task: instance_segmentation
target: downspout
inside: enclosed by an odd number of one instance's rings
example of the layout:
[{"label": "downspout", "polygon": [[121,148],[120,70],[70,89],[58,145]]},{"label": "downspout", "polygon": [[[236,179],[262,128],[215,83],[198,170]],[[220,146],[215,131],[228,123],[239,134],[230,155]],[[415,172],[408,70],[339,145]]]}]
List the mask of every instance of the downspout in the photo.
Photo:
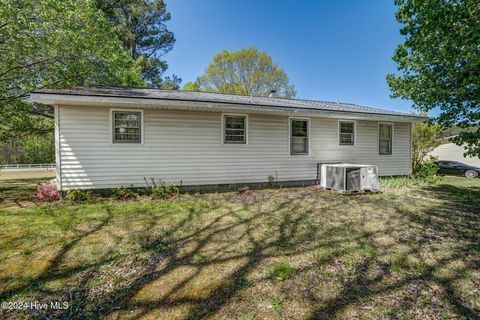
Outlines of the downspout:
[{"label": "downspout", "polygon": [[409,133],[409,169],[410,175],[413,174],[412,169],[412,159],[413,155],[412,146],[412,136],[413,126],[413,122],[410,122],[409,124],[410,128]]},{"label": "downspout", "polygon": [[58,105],[54,105],[54,114],[55,132],[54,137],[55,135],[55,150],[56,172],[56,178],[57,190],[61,192],[63,188],[62,177],[61,155],[60,136],[61,136],[60,129],[60,109]]}]

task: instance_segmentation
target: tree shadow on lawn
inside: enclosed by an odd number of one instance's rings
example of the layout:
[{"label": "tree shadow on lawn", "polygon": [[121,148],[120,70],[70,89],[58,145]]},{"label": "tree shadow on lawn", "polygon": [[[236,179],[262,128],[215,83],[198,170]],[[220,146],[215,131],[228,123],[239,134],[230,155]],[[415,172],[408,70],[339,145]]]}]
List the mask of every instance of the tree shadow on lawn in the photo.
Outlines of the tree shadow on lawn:
[{"label": "tree shadow on lawn", "polygon": [[35,193],[39,185],[48,181],[44,178],[32,178],[30,179],[22,179],[0,180],[0,205],[5,208],[21,208],[30,207],[39,202],[35,198]]},{"label": "tree shadow on lawn", "polygon": [[[376,296],[390,297],[389,293],[413,286],[420,286],[424,289],[432,285],[439,286],[442,298],[452,308],[454,318],[480,319],[480,312],[477,301],[476,308],[467,302],[465,298],[466,292],[460,292],[454,282],[463,278],[470,271],[478,271],[480,266],[480,187],[462,187],[444,184],[424,187],[416,191],[416,196],[431,197],[441,200],[441,205],[426,207],[422,210],[412,210],[404,203],[390,203],[400,215],[406,218],[405,224],[400,226],[392,227],[391,233],[413,225],[418,231],[408,237],[403,237],[399,242],[407,244],[410,249],[397,257],[399,261],[406,261],[413,256],[417,258],[416,264],[417,268],[416,272],[407,272],[395,281],[385,283],[385,273],[368,278],[367,271],[372,265],[379,263],[377,256],[366,259],[356,268],[354,277],[343,286],[342,292],[322,306],[314,310],[308,318],[315,319],[323,319],[332,318],[348,307],[369,300],[374,300]],[[445,239],[450,244],[456,247],[447,255],[436,259],[434,264],[427,262],[423,259],[424,247],[433,242],[440,242]],[[422,290],[417,290],[414,295],[406,298],[398,304],[404,313],[410,308],[414,308],[417,301],[420,297]],[[452,263],[461,261],[461,266],[453,270]],[[432,314],[417,314],[420,317],[431,318]],[[454,271],[449,275],[445,275],[445,270]],[[401,267],[409,268],[407,263]],[[411,201],[415,201],[412,196]],[[443,317],[448,317],[445,313]]]},{"label": "tree shadow on lawn", "polygon": [[81,241],[94,233],[101,232],[104,227],[108,225],[112,218],[112,213],[109,207],[106,207],[107,212],[107,216],[103,218],[100,222],[88,230],[80,232],[71,240],[61,246],[61,247],[50,262],[48,267],[39,275],[29,280],[23,285],[8,289],[0,293],[0,299],[3,300],[15,295],[25,290],[38,287],[41,284],[54,279],[64,278],[90,268],[93,268],[106,262],[105,260],[100,260],[96,263],[79,265],[75,267],[64,269],[59,267],[65,260],[66,255]]},{"label": "tree shadow on lawn", "polygon": [[[268,311],[267,317],[281,317],[321,319],[344,315],[347,309],[383,297],[389,298],[396,292],[418,284],[432,283],[442,288],[442,299],[449,303],[456,316],[479,318],[479,311],[465,302],[464,293],[458,291],[454,282],[479,265],[479,247],[480,221],[478,205],[465,201],[465,191],[480,197],[478,188],[464,189],[448,185],[422,188],[411,197],[386,201],[384,196],[344,197],[311,189],[293,192],[294,197],[283,191],[277,191],[276,199],[262,199],[244,206],[232,204],[203,224],[192,227],[196,212],[188,212],[174,224],[158,231],[159,221],[152,218],[137,234],[138,252],[148,252],[147,261],[139,267],[134,260],[128,263],[135,271],[123,284],[91,297],[87,289],[89,280],[96,275],[96,270],[111,262],[110,258],[100,258],[93,264],[83,265],[60,271],[59,266],[65,255],[83,239],[95,233],[102,232],[112,219],[112,212],[100,223],[63,246],[46,271],[23,286],[8,290],[1,297],[10,297],[31,286],[39,287],[50,280],[84,272],[75,290],[84,293],[73,298],[74,306],[66,312],[53,314],[48,317],[77,319],[107,317],[127,317],[133,319],[145,317],[170,317],[192,319],[246,315],[251,311],[260,312],[257,307],[236,301],[245,291],[251,289],[256,299],[265,300],[261,286],[289,288],[301,302],[306,301],[311,308],[303,310]],[[326,267],[344,269],[348,271],[342,281],[338,281],[340,288],[332,297],[321,296],[312,283],[322,281],[318,275]],[[277,282],[268,275],[267,268],[276,262],[288,260],[294,265],[297,259],[308,259],[297,263],[293,278],[284,282]],[[431,261],[424,261],[424,248],[444,242],[458,244],[454,250]],[[392,211],[397,220],[384,221],[385,227],[373,229],[369,224],[380,212],[372,212],[367,205]],[[402,312],[415,309],[420,295],[420,289],[405,297],[399,297],[398,302]],[[451,275],[445,275],[440,272],[456,261],[465,262]],[[434,206],[421,204],[418,194],[431,198],[435,196],[439,202]],[[348,250],[362,252],[359,257],[355,256],[351,270],[344,266],[351,257]],[[381,246],[375,241],[382,237],[392,237],[394,241]],[[234,314],[224,311],[231,303],[239,307]],[[312,259],[316,250],[323,250],[320,257]],[[407,247],[406,251],[397,251],[400,246]],[[413,209],[407,205],[418,201]],[[414,265],[408,261],[415,257]],[[356,215],[350,219],[347,214]]]},{"label": "tree shadow on lawn", "polygon": [[[312,225],[299,232],[299,225],[313,214],[312,210],[304,210],[291,201],[284,201],[275,209],[244,217],[235,212],[219,217],[208,226],[182,239],[177,239],[178,248],[185,246],[189,239],[195,239],[195,247],[186,254],[182,254],[179,250],[170,250],[169,263],[144,277],[140,277],[130,286],[112,294],[113,297],[121,297],[121,300],[115,300],[115,305],[123,305],[125,309],[134,312],[133,318],[141,318],[156,309],[168,309],[186,305],[190,306],[184,314],[185,318],[197,319],[213,316],[233,300],[238,293],[243,290],[242,284],[249,282],[249,275],[271,258],[297,256],[318,249],[320,241],[323,246],[335,247],[340,241],[330,239],[327,235],[344,234],[350,232],[350,241],[375,246],[372,238],[389,232],[356,233],[349,225],[330,227],[326,230],[317,225]],[[451,283],[462,276],[462,272],[476,267],[478,263],[478,249],[476,236],[479,232],[477,215],[472,216],[472,207],[463,213],[476,220],[476,224],[463,225],[447,214],[457,207],[455,195],[463,195],[462,190],[453,190],[440,186],[438,191],[446,192],[445,205],[439,208],[422,211],[409,211],[399,207],[394,209],[406,219],[404,224],[393,227],[400,231],[413,223],[417,225],[419,233],[412,235],[410,239],[398,239],[410,248],[399,259],[417,256],[420,260],[421,270],[412,274],[408,273],[393,283],[382,285],[384,278],[389,275],[388,265],[381,261],[373,254],[360,261],[354,272],[353,278],[345,283],[343,288],[335,298],[323,303],[321,307],[313,310],[308,317],[314,319],[334,317],[347,306],[373,296],[395,291],[423,281],[435,283],[444,289],[444,297],[453,307],[456,314],[470,318],[478,317],[478,311],[468,306]],[[214,240],[216,234],[238,233],[234,241],[246,240],[250,246],[247,252],[223,258],[210,259],[200,264],[193,262],[195,256]],[[202,269],[235,260],[240,262],[217,284],[205,294],[195,297],[177,294],[202,273]],[[463,244],[456,252],[439,260],[433,265],[428,264],[422,265],[420,253],[424,244],[424,236],[428,237],[428,229],[440,234],[448,234],[452,241],[457,241]],[[159,299],[136,300],[134,296],[151,283],[173,274],[177,268],[192,266],[196,271],[177,283]],[[463,258],[467,252],[475,256],[473,260],[466,264],[463,270],[457,270],[457,275],[450,277],[438,276],[437,271],[451,262]],[[274,237],[258,238],[258,230],[264,222],[263,218],[276,214],[282,218],[274,225],[277,230]],[[217,225],[225,216],[234,216],[237,220],[221,227]],[[371,277],[367,275],[370,268],[379,266],[385,271]],[[341,258],[343,252],[339,251],[329,257],[331,261]],[[270,280],[266,274],[263,278],[256,279],[257,283]],[[228,249],[229,243],[222,243],[218,250]],[[314,306],[319,304],[312,296],[308,295]],[[304,271],[298,268],[297,275]],[[437,190],[425,190],[430,193]],[[296,199],[301,203],[304,199]],[[404,308],[412,308],[411,304]],[[298,209],[302,210],[292,215]]]}]

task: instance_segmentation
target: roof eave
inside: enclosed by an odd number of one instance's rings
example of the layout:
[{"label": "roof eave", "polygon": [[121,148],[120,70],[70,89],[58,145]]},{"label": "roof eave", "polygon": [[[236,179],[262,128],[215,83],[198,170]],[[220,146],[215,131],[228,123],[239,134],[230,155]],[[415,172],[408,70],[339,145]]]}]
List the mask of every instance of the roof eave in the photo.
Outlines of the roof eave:
[{"label": "roof eave", "polygon": [[338,118],[365,119],[369,119],[385,121],[422,122],[429,118],[412,115],[400,115],[384,113],[319,109],[293,107],[279,106],[271,106],[256,104],[245,104],[209,101],[198,101],[173,99],[134,97],[120,97],[96,95],[65,94],[45,92],[32,92],[30,95],[30,100],[37,103],[51,105],[90,106],[117,107],[122,106],[132,108],[161,108],[177,110],[192,110],[216,112],[238,112],[240,111],[252,113],[275,114],[282,114],[292,116],[312,116]]}]

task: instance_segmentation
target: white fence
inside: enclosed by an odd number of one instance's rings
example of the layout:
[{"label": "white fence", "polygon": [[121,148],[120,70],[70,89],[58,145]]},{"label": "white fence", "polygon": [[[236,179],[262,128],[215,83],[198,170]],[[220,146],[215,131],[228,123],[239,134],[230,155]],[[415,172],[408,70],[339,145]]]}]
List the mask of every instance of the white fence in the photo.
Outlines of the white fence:
[{"label": "white fence", "polygon": [[55,164],[6,164],[8,165],[4,165],[0,166],[0,171],[3,172],[24,171],[44,171],[55,170]]}]

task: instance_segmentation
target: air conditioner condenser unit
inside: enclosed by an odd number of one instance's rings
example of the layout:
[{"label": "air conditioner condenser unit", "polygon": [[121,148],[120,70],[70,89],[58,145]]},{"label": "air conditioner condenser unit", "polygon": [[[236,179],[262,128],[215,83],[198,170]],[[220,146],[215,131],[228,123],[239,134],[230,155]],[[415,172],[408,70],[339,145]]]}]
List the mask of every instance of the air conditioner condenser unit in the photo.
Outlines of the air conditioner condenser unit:
[{"label": "air conditioner condenser unit", "polygon": [[347,164],[341,163],[339,164],[321,164],[320,175],[320,185],[322,188],[336,190],[342,192],[375,191],[379,190],[378,168],[372,165],[354,164]]}]

